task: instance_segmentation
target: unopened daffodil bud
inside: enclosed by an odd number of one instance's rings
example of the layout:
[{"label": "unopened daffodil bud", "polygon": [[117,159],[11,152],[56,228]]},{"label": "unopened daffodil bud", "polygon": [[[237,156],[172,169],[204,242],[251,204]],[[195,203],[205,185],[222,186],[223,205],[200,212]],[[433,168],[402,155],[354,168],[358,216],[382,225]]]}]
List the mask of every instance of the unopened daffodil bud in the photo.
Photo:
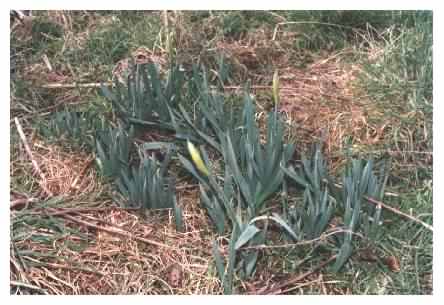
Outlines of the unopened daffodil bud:
[{"label": "unopened daffodil bud", "polygon": [[202,159],[198,150],[194,145],[194,144],[189,141],[187,141],[187,147],[193,161],[198,170],[208,177],[209,173],[209,172]]},{"label": "unopened daffodil bud", "polygon": [[278,70],[276,70],[273,77],[273,95],[276,108],[277,107],[279,102],[279,79]]}]

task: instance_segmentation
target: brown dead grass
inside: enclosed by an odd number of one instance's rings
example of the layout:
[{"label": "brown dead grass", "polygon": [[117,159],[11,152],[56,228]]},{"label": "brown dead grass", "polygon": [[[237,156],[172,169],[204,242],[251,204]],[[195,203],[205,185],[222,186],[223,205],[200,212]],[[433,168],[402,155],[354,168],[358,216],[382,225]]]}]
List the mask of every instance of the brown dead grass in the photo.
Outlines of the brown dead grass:
[{"label": "brown dead grass", "polygon": [[[209,238],[202,234],[202,230],[194,229],[181,233],[175,231],[171,215],[150,215],[146,217],[120,210],[116,210],[85,218],[89,221],[103,220],[108,223],[104,226],[117,227],[134,235],[157,241],[172,248],[165,248],[147,245],[130,239],[123,239],[118,236],[98,231],[90,246],[77,256],[75,260],[85,265],[91,265],[102,272],[104,276],[97,276],[95,281],[90,278],[83,281],[83,285],[78,287],[80,293],[106,294],[132,294],[136,293],[149,294],[167,294],[218,293],[218,282],[216,276],[208,276],[209,260],[209,247],[204,245],[210,245]],[[194,213],[190,220],[186,211],[184,217],[185,224],[188,228],[196,226]],[[98,284],[90,286],[91,281]],[[88,215],[82,215],[83,219]]]},{"label": "brown dead grass", "polygon": [[133,52],[132,52],[130,57],[122,59],[117,63],[112,72],[114,78],[123,84],[127,84],[127,79],[131,69],[131,63],[140,64],[145,64],[150,63],[155,64],[158,68],[160,72],[164,72],[166,67],[167,61],[165,58],[167,56],[166,53],[160,54],[156,54],[152,52],[152,51],[145,47],[139,47]]},{"label": "brown dead grass", "polygon": [[[181,234],[176,232],[171,222],[163,217],[150,217],[143,219],[139,216],[121,210],[117,210],[93,215],[76,215],[76,217],[95,223],[106,221],[110,227],[117,227],[134,235],[158,241],[167,245],[171,245],[172,249],[145,245],[136,241],[100,231],[93,232],[87,248],[80,253],[71,253],[61,250],[60,256],[81,266],[87,267],[98,272],[87,272],[83,269],[71,268],[67,265],[62,268],[54,268],[53,273],[66,280],[59,282],[62,294],[206,294],[220,293],[217,277],[208,275],[208,270],[210,263],[209,249],[201,246],[211,244],[209,240],[203,240],[199,230]],[[51,281],[46,270],[41,268],[40,281]],[[34,284],[38,284],[34,279],[36,274],[31,274]],[[41,245],[36,245],[42,250]]]},{"label": "brown dead grass", "polygon": [[[64,208],[34,209],[30,206],[30,210],[44,218],[50,215],[62,221],[66,227],[79,230],[87,236],[86,240],[73,235],[66,235],[49,244],[26,238],[16,243],[17,248],[39,253],[57,253],[56,257],[50,257],[37,260],[30,257],[23,258],[36,265],[27,269],[20,268],[15,258],[11,257],[14,266],[11,270],[11,280],[23,282],[42,288],[51,294],[217,294],[221,292],[219,282],[214,270],[210,272],[212,264],[211,244],[214,236],[209,229],[208,217],[198,205],[195,187],[184,185],[178,191],[178,200],[184,211],[184,233],[176,232],[172,212],[152,212],[145,215],[138,213],[110,207],[97,209],[89,208]],[[83,170],[89,161],[77,154],[64,153],[54,147],[43,147],[39,144],[34,146],[35,158],[47,178],[46,186],[57,195],[64,195],[74,198],[81,193],[93,192],[97,186],[96,177]],[[138,236],[166,246],[158,247],[135,240]],[[126,232],[134,238],[123,237],[118,234],[109,233],[106,229]],[[78,246],[87,246],[82,251],[76,251],[66,246],[68,242]],[[71,186],[76,177],[83,172],[84,174],[76,189]],[[56,233],[49,230],[45,234],[52,236]],[[33,230],[39,230],[30,226],[30,237]],[[72,217],[81,222],[73,221]]]},{"label": "brown dead grass", "polygon": [[[46,145],[42,140],[34,139],[32,145],[33,158],[37,163],[45,178],[45,181],[38,181],[56,196],[75,196],[96,191],[100,187],[97,182],[97,175],[93,168],[93,157],[88,154],[80,152],[72,153],[68,153],[58,146],[54,145]],[[13,160],[11,168],[11,175],[27,174],[28,175],[34,172],[28,163],[30,163],[30,156],[25,153],[24,148],[20,147],[17,157],[18,159]],[[44,192],[39,192],[36,197],[45,197]]]},{"label": "brown dead grass", "polygon": [[[178,186],[177,196],[179,204],[183,207],[184,233],[176,232],[172,211],[141,213],[112,207],[116,205],[109,201],[104,207],[103,202],[96,202],[102,208],[82,208],[82,206],[40,209],[33,207],[33,201],[24,208],[44,219],[49,216],[59,219],[68,228],[79,230],[86,235],[87,239],[74,235],[62,236],[50,244],[26,238],[15,243],[15,247],[23,251],[30,251],[34,253],[58,253],[55,257],[37,259],[25,256],[23,259],[33,266],[26,268],[21,267],[16,257],[11,256],[11,280],[33,285],[39,287],[50,294],[220,294],[221,290],[218,279],[212,267],[211,243],[214,238],[207,216],[199,206],[197,186],[183,184]],[[43,183],[54,195],[74,200],[81,195],[97,192],[102,188],[92,165],[91,157],[79,152],[69,153],[54,145],[47,145],[35,138],[32,147],[34,158],[47,179]],[[26,167],[28,171],[30,168],[26,153],[18,149],[14,163],[11,175],[17,174]],[[44,232],[31,226],[29,236],[36,232],[54,237],[55,232],[48,230]],[[141,242],[138,237],[155,241],[166,246],[161,247]],[[124,231],[134,238],[123,237],[106,230]],[[27,196],[13,192],[11,201]],[[47,197],[43,191],[38,191],[33,195],[43,199]],[[72,250],[68,243],[85,248],[80,251]],[[14,221],[14,210],[21,210],[24,205],[15,205],[11,216]]]},{"label": "brown dead grass", "polygon": [[388,122],[373,123],[372,117],[381,117],[382,114],[376,105],[369,103],[365,96],[358,96],[353,92],[352,85],[359,71],[357,67],[345,66],[333,57],[333,60],[325,59],[317,61],[304,70],[289,68],[281,71],[281,98],[279,110],[287,116],[287,122],[291,127],[292,136],[306,147],[312,143],[321,140],[324,144],[325,154],[331,157],[345,150],[347,146],[353,148],[379,144],[383,139],[383,134]]},{"label": "brown dead grass", "polygon": [[46,177],[45,185],[55,195],[68,195],[75,196],[84,193],[91,193],[98,187],[97,182],[97,175],[94,170],[91,170],[93,161],[93,157],[84,153],[69,154],[63,151],[58,147],[53,145],[47,146],[37,143],[33,146],[39,149],[34,153],[36,160]]},{"label": "brown dead grass", "polygon": [[[28,279],[29,283],[48,290],[50,294],[216,294],[220,293],[217,277],[209,274],[210,260],[210,239],[199,230],[176,233],[170,215],[157,215],[145,217],[122,210],[109,209],[108,211],[75,213],[74,218],[105,227],[130,232],[132,236],[150,239],[169,246],[170,248],[157,247],[139,242],[130,238],[122,238],[121,236],[79,225],[67,219],[65,223],[67,227],[75,227],[88,235],[87,247],[81,252],[73,251],[64,246],[69,239],[74,245],[86,242],[73,237],[67,236],[50,245],[36,242],[25,241],[16,245],[22,250],[26,249],[43,253],[58,252],[57,258],[40,261],[42,265],[20,272],[11,268],[11,280],[20,281]],[[185,214],[185,222],[191,227],[189,220]]]}]

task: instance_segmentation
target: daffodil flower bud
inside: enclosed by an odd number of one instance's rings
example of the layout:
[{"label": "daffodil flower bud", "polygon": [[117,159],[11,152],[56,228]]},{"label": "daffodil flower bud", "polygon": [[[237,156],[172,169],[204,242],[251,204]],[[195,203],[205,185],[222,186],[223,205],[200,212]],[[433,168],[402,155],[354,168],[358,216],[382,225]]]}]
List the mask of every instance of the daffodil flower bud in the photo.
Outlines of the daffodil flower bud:
[{"label": "daffodil flower bud", "polygon": [[277,107],[279,103],[279,79],[278,70],[276,70],[273,77],[273,98],[274,96],[275,107]]},{"label": "daffodil flower bud", "polygon": [[187,147],[193,161],[198,170],[208,177],[209,173],[209,172],[202,159],[198,150],[194,145],[194,144],[189,141],[187,141]]}]

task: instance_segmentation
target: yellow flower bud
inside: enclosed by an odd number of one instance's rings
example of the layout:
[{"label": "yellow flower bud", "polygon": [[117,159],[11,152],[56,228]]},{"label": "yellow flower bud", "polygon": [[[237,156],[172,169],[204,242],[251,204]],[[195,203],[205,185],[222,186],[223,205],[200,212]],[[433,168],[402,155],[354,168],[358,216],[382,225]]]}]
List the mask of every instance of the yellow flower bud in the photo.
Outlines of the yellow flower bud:
[{"label": "yellow flower bud", "polygon": [[276,108],[279,102],[279,79],[278,70],[276,70],[273,77],[273,95]]},{"label": "yellow flower bud", "polygon": [[209,172],[202,159],[198,150],[194,145],[194,144],[189,141],[187,141],[187,147],[193,161],[195,165],[198,169],[201,172],[205,175],[208,176],[209,174]]}]

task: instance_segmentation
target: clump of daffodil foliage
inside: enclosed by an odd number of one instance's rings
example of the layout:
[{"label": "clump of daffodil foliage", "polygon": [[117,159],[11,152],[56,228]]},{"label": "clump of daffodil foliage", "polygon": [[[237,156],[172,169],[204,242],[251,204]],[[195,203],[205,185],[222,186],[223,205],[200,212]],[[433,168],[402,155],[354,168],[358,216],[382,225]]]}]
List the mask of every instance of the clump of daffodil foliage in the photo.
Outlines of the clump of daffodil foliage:
[{"label": "clump of daffodil foliage", "polygon": [[[256,120],[255,102],[246,85],[243,97],[237,97],[237,104],[233,104],[219,84],[210,86],[205,70],[197,67],[187,72],[177,66],[172,66],[168,71],[160,73],[154,64],[134,66],[126,85],[116,82],[113,88],[102,86],[102,93],[110,103],[115,122],[98,130],[95,135],[95,149],[97,164],[103,175],[114,182],[126,206],[150,209],[168,208],[175,211],[177,228],[182,228],[181,211],[176,201],[174,181],[177,174],[172,170],[182,166],[199,184],[200,201],[214,226],[214,230],[221,235],[230,234],[227,259],[222,256],[217,241],[212,244],[216,268],[226,294],[232,293],[235,274],[243,278],[253,276],[259,257],[258,247],[276,242],[271,236],[270,228],[280,228],[280,240],[297,242],[323,238],[331,252],[337,256],[333,269],[337,271],[343,267],[353,250],[353,239],[357,232],[370,238],[377,238],[381,219],[381,207],[366,204],[366,198],[382,200],[386,180],[376,176],[373,160],[352,160],[338,181],[329,173],[319,144],[310,156],[297,163],[292,159],[296,149],[295,144],[286,142],[284,135],[285,126],[278,111],[279,101],[279,76],[276,70],[273,76],[272,95],[275,107],[267,114],[266,123],[262,131]],[[170,140],[162,142],[150,142],[137,137],[148,132],[160,133]],[[219,72],[222,80],[226,77],[225,69]],[[335,215],[335,227],[331,226]]]}]

